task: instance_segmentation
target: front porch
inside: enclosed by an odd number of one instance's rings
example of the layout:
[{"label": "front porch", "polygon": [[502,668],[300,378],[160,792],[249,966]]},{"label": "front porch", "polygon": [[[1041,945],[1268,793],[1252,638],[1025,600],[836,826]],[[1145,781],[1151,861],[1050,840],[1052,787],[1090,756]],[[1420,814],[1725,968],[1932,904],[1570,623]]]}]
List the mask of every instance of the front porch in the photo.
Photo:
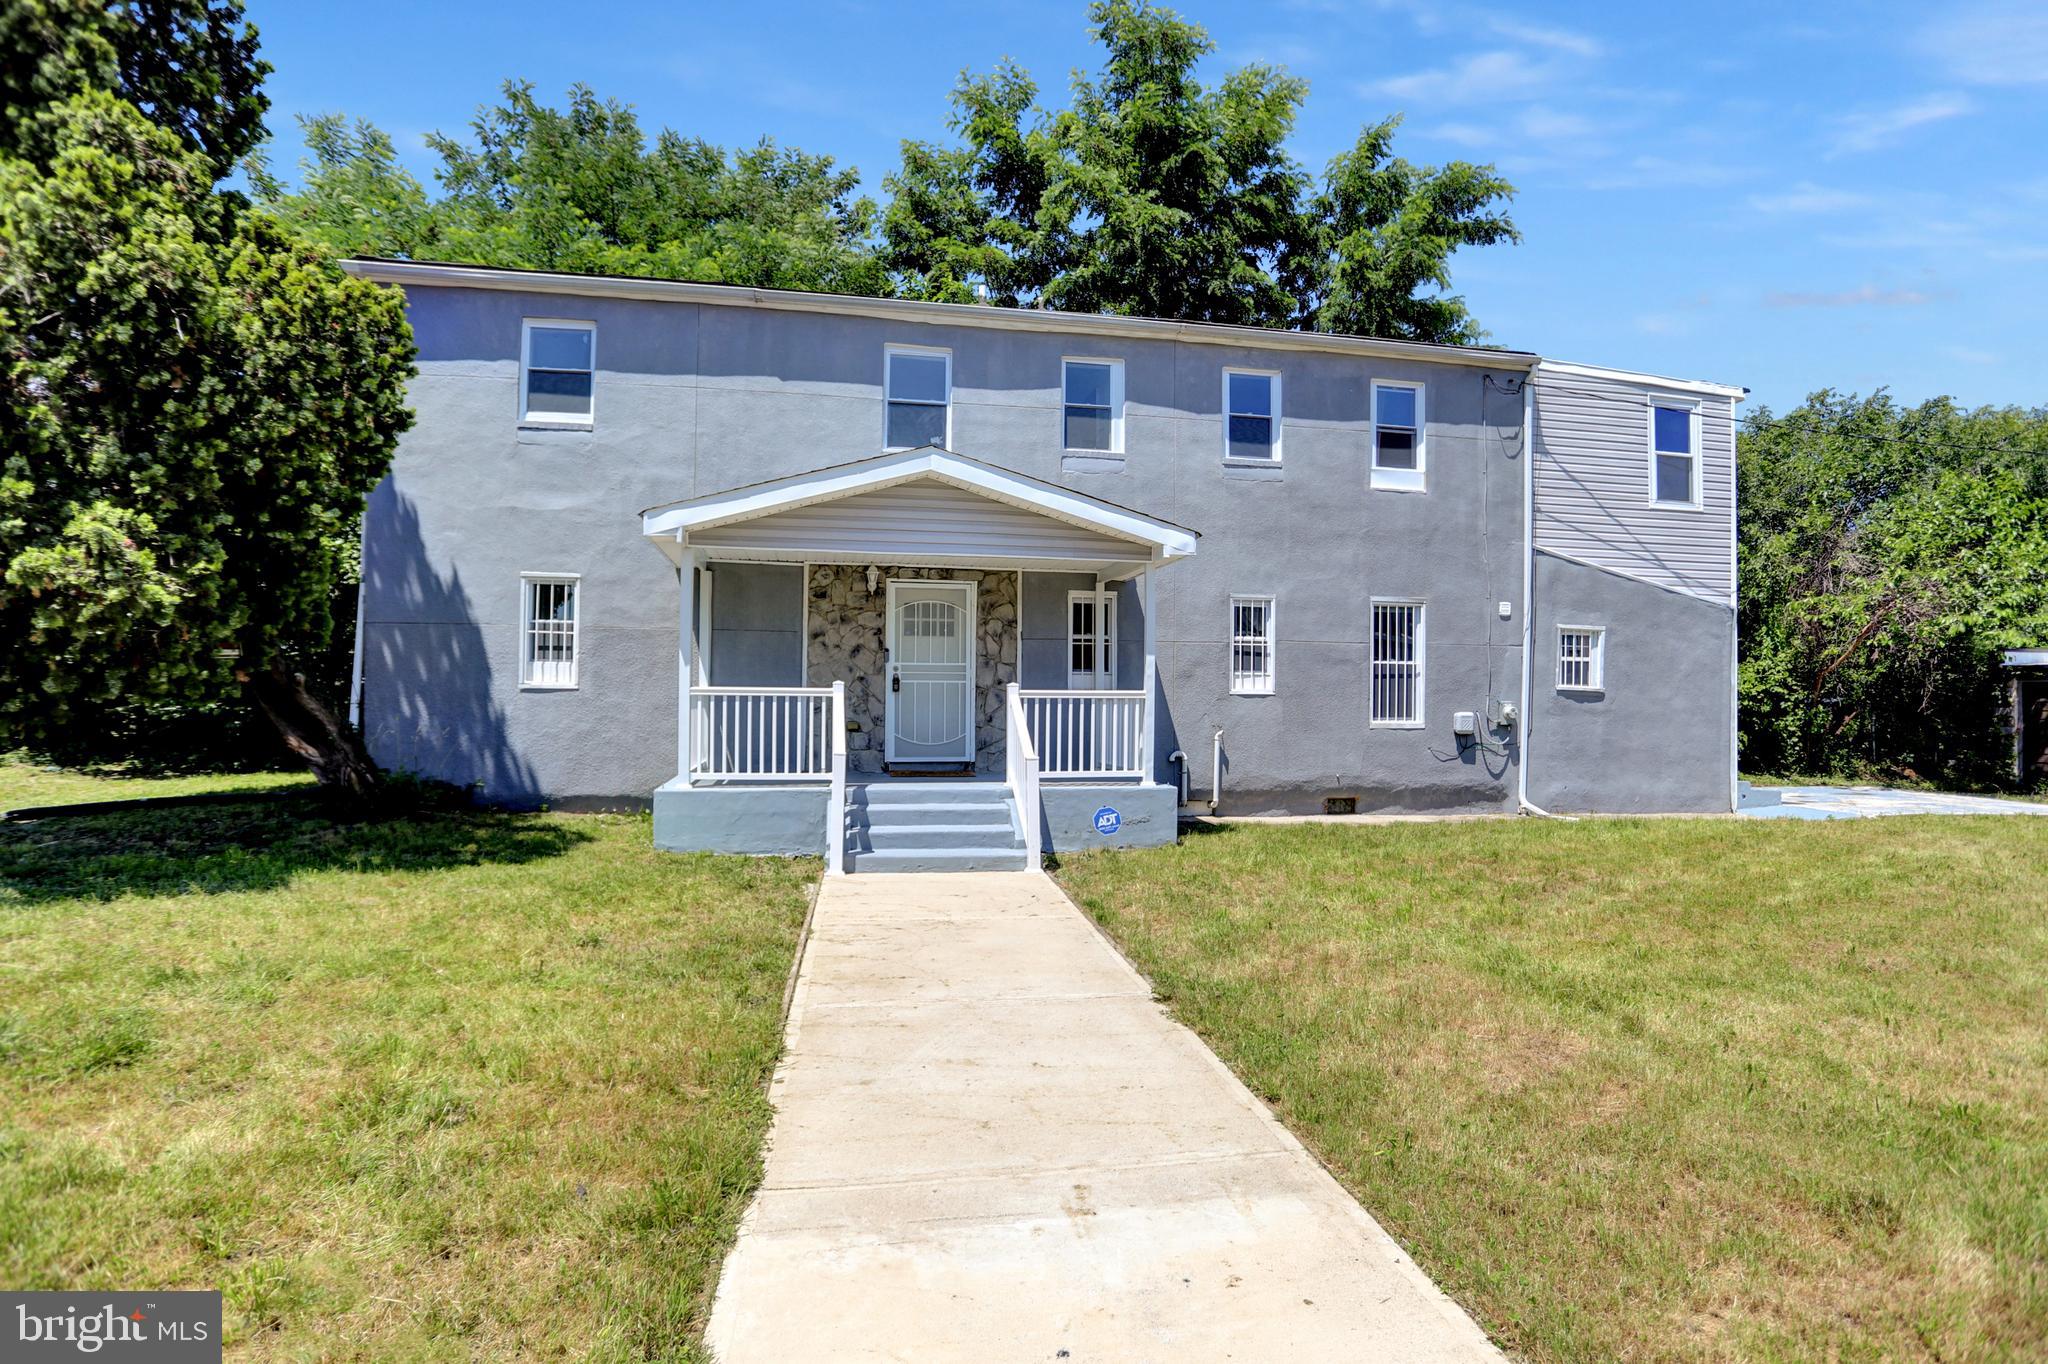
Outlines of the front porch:
[{"label": "front porch", "polygon": [[[941,450],[921,448],[645,512],[643,531],[677,566],[681,585],[677,776],[654,793],[658,847],[767,854],[823,853],[831,870],[1036,867],[1043,850],[1173,841],[1178,793],[1158,780],[1155,572],[1194,551],[1196,536],[1180,527]],[[793,638],[795,649],[765,648],[769,639]],[[744,610],[719,608],[721,587]]]}]

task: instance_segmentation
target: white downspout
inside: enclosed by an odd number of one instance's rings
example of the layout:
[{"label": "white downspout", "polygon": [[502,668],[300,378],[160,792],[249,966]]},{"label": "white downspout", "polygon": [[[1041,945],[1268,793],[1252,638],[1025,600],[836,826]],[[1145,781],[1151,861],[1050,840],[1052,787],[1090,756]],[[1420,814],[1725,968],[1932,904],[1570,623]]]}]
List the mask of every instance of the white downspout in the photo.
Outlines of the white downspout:
[{"label": "white downspout", "polygon": [[1222,774],[1222,744],[1224,733],[1223,728],[1217,728],[1214,733],[1212,741],[1212,795],[1208,803],[1212,815],[1218,813],[1220,802]]},{"label": "white downspout", "polygon": [[368,509],[367,500],[359,525],[358,592],[348,708],[348,724],[359,737],[362,732],[363,636],[365,614],[367,529]]},{"label": "white downspout", "polygon": [[1531,705],[1533,696],[1533,655],[1534,635],[1533,612],[1534,519],[1533,434],[1535,369],[1531,368],[1523,380],[1522,467],[1524,558],[1521,611],[1522,615],[1522,659],[1519,720],[1521,731],[1517,779],[1517,798],[1520,811],[1548,818],[1570,818],[1555,815],[1532,802],[1527,795],[1530,764]]}]

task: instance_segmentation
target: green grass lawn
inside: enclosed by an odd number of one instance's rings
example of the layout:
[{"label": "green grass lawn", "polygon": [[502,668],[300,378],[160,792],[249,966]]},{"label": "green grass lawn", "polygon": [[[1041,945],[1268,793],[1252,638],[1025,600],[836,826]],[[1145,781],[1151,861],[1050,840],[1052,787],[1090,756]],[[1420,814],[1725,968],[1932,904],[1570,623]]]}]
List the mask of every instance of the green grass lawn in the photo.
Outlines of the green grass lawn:
[{"label": "green grass lawn", "polygon": [[1231,827],[1191,835],[1177,848],[1066,858],[1059,878],[1155,981],[1162,995],[1329,1164],[1416,1258],[1508,1349],[1534,1359],[2015,1360],[2048,1356],[2048,820],[1896,818],[1834,823],[1693,820],[1465,823],[1456,825]]},{"label": "green grass lawn", "polygon": [[19,808],[148,797],[234,792],[263,792],[308,786],[312,779],[305,771],[186,775],[165,774],[137,775],[118,769],[78,771],[38,763],[18,755],[0,755],[0,812]]},{"label": "green grass lawn", "polygon": [[[692,1359],[710,1285],[753,1184],[770,1111],[763,1089],[778,1049],[781,996],[817,863],[656,854],[645,817],[550,817],[476,812],[344,826],[304,794],[255,802],[0,826],[0,1283],[10,1288],[221,1287],[230,1359]],[[18,774],[5,774],[8,802],[22,803]]]}]

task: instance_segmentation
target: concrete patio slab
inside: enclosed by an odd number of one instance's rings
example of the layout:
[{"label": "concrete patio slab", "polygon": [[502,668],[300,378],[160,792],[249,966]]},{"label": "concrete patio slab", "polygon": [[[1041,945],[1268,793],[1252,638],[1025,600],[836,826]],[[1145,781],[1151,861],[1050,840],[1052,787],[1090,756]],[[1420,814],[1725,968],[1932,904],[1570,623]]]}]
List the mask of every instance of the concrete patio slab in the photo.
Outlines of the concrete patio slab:
[{"label": "concrete patio slab", "polygon": [[1140,977],[1040,873],[833,877],[822,887],[793,1002],[763,1185],[723,1271],[707,1339],[724,1364],[798,1360],[1499,1360],[1485,1337],[1194,1035],[1167,1017]]},{"label": "concrete patio slab", "polygon": [[2048,804],[1965,794],[1915,791],[1873,786],[1796,786],[1764,788],[1774,800],[1746,806],[1737,813],[1746,818],[1837,819],[1909,815],[2021,815],[2048,816]]}]

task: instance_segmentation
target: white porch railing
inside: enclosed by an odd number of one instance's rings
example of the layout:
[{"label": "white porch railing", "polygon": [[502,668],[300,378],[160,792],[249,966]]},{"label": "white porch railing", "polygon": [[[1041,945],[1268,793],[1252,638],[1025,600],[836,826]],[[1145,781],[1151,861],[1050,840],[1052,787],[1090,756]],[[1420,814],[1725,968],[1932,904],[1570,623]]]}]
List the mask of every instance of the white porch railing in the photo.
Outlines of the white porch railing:
[{"label": "white porch railing", "polygon": [[692,687],[690,694],[690,752],[687,776],[694,780],[823,780],[833,775],[836,754],[844,752],[843,688]]},{"label": "white porch railing", "polygon": [[842,874],[846,832],[845,828],[847,753],[845,713],[845,683],[842,679],[832,684],[830,715],[832,733],[830,779],[826,824],[827,856],[827,874]]},{"label": "white porch railing", "polygon": [[1023,694],[1016,683],[1006,685],[1006,731],[1010,738],[1005,744],[1006,779],[1017,805],[1028,869],[1037,870],[1042,866],[1040,833],[1039,792],[1040,764],[1021,698]]},{"label": "white porch railing", "polygon": [[1040,775],[1049,778],[1144,778],[1146,735],[1146,691],[1069,690],[1065,691],[1026,691],[1019,693],[1026,726],[1038,756]]}]

